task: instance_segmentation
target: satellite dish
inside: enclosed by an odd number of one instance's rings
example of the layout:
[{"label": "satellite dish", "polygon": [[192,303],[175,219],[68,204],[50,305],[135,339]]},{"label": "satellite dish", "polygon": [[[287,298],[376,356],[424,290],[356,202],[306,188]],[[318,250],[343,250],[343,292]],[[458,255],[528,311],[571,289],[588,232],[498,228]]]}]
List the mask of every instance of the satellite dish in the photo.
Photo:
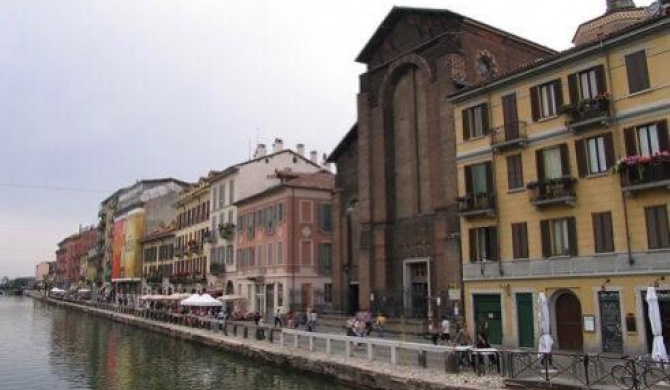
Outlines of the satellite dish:
[{"label": "satellite dish", "polygon": [[662,7],[660,1],[655,1],[648,6],[646,10],[649,15],[652,16],[657,16],[661,14]]}]

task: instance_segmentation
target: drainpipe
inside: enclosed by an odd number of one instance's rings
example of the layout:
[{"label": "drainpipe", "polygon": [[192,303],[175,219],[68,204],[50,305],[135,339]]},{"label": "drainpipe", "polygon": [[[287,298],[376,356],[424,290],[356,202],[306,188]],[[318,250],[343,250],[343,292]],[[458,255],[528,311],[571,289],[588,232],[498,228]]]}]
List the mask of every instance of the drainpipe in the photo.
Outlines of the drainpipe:
[{"label": "drainpipe", "polygon": [[[628,261],[629,265],[633,265],[635,261],[632,254],[630,230],[626,199],[627,197],[623,189],[621,191],[625,233],[626,239],[626,246]],[[608,84],[611,88],[613,86],[612,77],[612,73],[608,53],[604,48],[603,43],[601,40],[600,45],[605,62],[605,67],[607,72]],[[610,94],[610,101],[609,108],[611,119],[612,117],[615,124],[616,122],[616,112],[614,102],[614,94],[612,90]],[[621,186],[621,181],[619,176],[619,182]]]}]

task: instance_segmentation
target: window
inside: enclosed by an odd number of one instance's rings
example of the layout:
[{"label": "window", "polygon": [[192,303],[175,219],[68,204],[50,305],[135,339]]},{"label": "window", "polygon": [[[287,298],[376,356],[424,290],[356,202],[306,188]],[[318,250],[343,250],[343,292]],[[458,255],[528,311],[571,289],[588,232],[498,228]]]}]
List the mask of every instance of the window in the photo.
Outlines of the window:
[{"label": "window", "polygon": [[513,259],[528,258],[529,256],[527,230],[527,222],[521,223],[514,223],[511,225],[512,229],[513,251]]},{"label": "window", "polygon": [[256,249],[256,264],[257,266],[261,266],[262,264],[262,246],[260,245],[258,245]]},{"label": "window", "polygon": [[555,116],[558,112],[558,108],[563,105],[561,80],[559,79],[534,87],[530,88],[531,106],[532,116],[534,121]]},{"label": "window", "polygon": [[312,257],[312,242],[308,240],[305,240],[301,242],[301,254],[302,260],[301,264],[304,265],[309,265],[313,264]]},{"label": "window", "polygon": [[213,189],[213,196],[212,198],[215,209],[216,208],[220,207],[219,198],[219,188],[218,186],[214,186]]},{"label": "window", "polygon": [[568,80],[570,99],[573,104],[586,99],[592,99],[606,92],[606,88],[604,66],[600,65],[593,68],[569,75]]},{"label": "window", "polygon": [[667,121],[662,121],[646,124],[632,128],[628,128],[624,130],[626,152],[628,156],[647,156],[664,151],[668,151],[668,134]]},{"label": "window", "polygon": [[487,104],[482,104],[477,106],[466,109],[462,111],[463,129],[463,136],[464,140],[483,136],[489,134],[488,113],[488,109]]},{"label": "window", "polygon": [[469,230],[470,258],[471,262],[488,261],[493,261],[497,260],[497,234],[496,227],[485,227],[481,228],[474,228]]},{"label": "window", "polygon": [[614,252],[613,231],[611,212],[601,212],[592,214],[593,227],[595,250],[596,253],[603,253]]},{"label": "window", "polygon": [[226,248],[226,264],[231,265],[235,264],[234,263],[234,250],[233,245],[228,245]]},{"label": "window", "polygon": [[268,265],[272,265],[274,261],[274,247],[273,243],[268,243],[267,246],[267,263]]},{"label": "window", "polygon": [[332,204],[320,204],[318,208],[319,210],[319,229],[324,232],[330,232],[332,229]]},{"label": "window", "polygon": [[631,94],[648,89],[650,86],[646,55],[646,50],[641,50],[625,56],[625,62],[628,80],[629,92]]},{"label": "window", "polygon": [[574,217],[541,221],[542,248],[544,257],[570,255],[575,256],[577,253],[576,230],[576,223]]},{"label": "window", "polygon": [[593,174],[605,172],[607,169],[607,165],[605,156],[605,152],[604,137],[602,136],[598,136],[587,139],[587,147],[589,159],[588,160],[589,169],[589,173]]},{"label": "window", "polygon": [[523,179],[523,174],[522,159],[521,154],[515,154],[507,157],[507,167],[508,185],[508,189],[512,190],[514,189],[523,188],[524,184]]},{"label": "window", "polygon": [[670,231],[668,223],[668,214],[667,207],[663,205],[658,206],[646,207],[645,212],[647,231],[648,245],[649,249],[667,248],[670,247]]},{"label": "window", "polygon": [[332,247],[331,243],[319,243],[319,251],[318,255],[319,259],[319,273],[324,276],[332,276]]},{"label": "window", "polygon": [[548,179],[558,178],[571,175],[570,174],[568,163],[569,158],[568,153],[567,144],[562,144],[560,145],[542,149],[536,151],[536,159],[538,178],[539,182]]},{"label": "window", "polygon": [[282,242],[278,242],[277,245],[277,263],[278,265],[282,265],[283,263],[283,244]]},{"label": "window", "polygon": [[277,286],[277,303],[279,307],[283,306],[284,302],[284,291],[283,285],[282,283],[278,283]]},{"label": "window", "polygon": [[234,193],[234,180],[231,180],[229,183],[228,187],[229,191],[228,202],[227,204],[232,204],[235,202]]},{"label": "window", "polygon": [[484,194],[493,192],[492,171],[491,161],[483,163],[467,166],[465,168],[466,193],[471,195]]},{"label": "window", "polygon": [[577,140],[575,144],[579,176],[582,177],[589,175],[604,173],[614,164],[614,149],[611,133],[606,133],[583,140]]},{"label": "window", "polygon": [[328,283],[324,284],[324,303],[332,303],[333,287],[331,283]]}]

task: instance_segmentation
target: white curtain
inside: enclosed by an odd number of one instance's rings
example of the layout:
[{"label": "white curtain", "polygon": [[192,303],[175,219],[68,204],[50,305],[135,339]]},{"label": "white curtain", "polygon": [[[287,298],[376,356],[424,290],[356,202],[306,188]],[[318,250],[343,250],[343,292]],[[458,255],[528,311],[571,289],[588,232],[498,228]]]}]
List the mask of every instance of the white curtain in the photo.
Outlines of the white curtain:
[{"label": "white curtain", "polygon": [[544,292],[540,292],[538,298],[538,318],[540,331],[541,335],[539,341],[538,353],[543,354],[551,353],[552,347],[554,342],[552,337],[550,333],[550,321],[548,305],[546,296]]},{"label": "white curtain", "polygon": [[647,290],[646,299],[648,306],[649,321],[653,336],[652,351],[652,359],[657,361],[668,362],[668,358],[664,343],[664,339],[662,334],[662,330],[659,306],[658,305],[658,299],[655,288],[650,286]]}]

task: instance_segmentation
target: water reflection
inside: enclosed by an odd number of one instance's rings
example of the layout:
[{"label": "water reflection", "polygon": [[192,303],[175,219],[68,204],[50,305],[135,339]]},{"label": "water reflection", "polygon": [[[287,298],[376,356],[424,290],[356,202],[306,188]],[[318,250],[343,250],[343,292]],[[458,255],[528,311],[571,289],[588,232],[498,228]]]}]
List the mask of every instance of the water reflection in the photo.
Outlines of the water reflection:
[{"label": "water reflection", "polygon": [[24,389],[102,389],[119,390],[132,389],[151,390],[155,389],[194,390],[220,389],[271,390],[310,390],[323,389],[344,390],[348,388],[319,377],[261,364],[226,353],[109,321],[75,311],[57,308],[26,298],[0,298],[0,343],[11,356],[0,357],[0,386],[3,390]]}]

